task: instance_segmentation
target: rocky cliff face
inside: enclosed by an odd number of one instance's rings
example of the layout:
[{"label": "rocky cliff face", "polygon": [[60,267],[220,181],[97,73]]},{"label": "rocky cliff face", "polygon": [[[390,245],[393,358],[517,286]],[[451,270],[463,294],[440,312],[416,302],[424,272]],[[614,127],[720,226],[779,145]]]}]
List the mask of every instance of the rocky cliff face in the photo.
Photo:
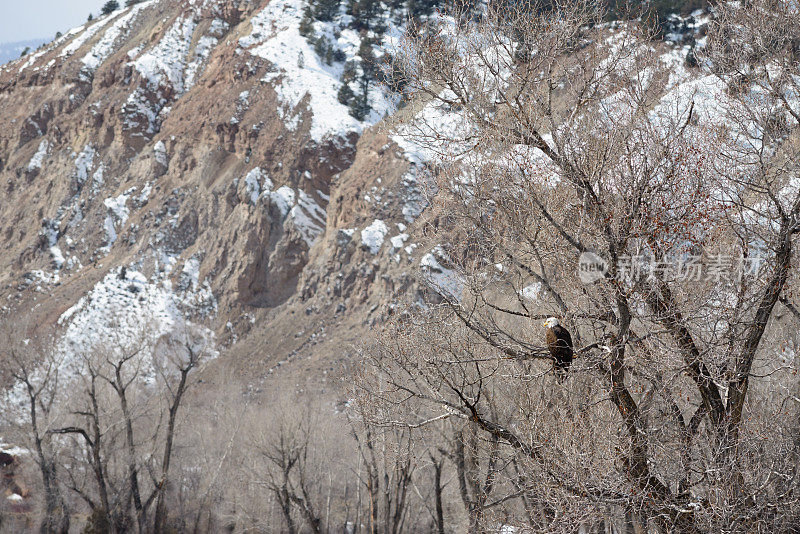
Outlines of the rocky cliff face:
[{"label": "rocky cliff face", "polygon": [[[164,329],[181,316],[204,321],[215,334],[224,357],[256,376],[274,375],[284,361],[300,360],[311,363],[293,367],[309,378],[337,367],[330,362],[344,361],[350,342],[359,339],[397,296],[422,290],[410,277],[422,252],[408,236],[425,203],[418,171],[378,123],[392,107],[391,96],[378,87],[370,97],[374,110],[363,120],[354,119],[336,98],[343,62],[326,65],[298,32],[302,3],[297,0],[150,0],[85,24],[30,55],[0,68],[0,177],[3,193],[0,205],[0,310],[29,326],[18,334],[29,338],[50,325],[58,325],[62,343],[77,349],[116,330]],[[358,47],[353,34],[338,38],[344,57]]]}]

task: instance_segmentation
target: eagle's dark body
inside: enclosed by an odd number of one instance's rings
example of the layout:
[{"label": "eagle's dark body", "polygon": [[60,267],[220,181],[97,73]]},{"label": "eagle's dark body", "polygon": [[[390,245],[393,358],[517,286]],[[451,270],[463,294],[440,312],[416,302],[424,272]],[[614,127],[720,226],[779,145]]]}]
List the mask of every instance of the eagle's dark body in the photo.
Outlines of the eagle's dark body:
[{"label": "eagle's dark body", "polygon": [[571,337],[568,331],[560,325],[556,325],[546,329],[546,342],[551,356],[554,362],[554,369],[559,381],[563,381],[566,377],[570,365],[574,357],[573,344]]}]

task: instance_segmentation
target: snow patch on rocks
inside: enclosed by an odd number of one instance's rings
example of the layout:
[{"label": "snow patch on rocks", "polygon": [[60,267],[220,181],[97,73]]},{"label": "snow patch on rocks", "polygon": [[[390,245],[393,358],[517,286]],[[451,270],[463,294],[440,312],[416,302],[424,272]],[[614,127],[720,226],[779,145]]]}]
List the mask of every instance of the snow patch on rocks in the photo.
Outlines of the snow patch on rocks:
[{"label": "snow patch on rocks", "polygon": [[130,191],[128,191],[116,197],[110,197],[104,200],[104,204],[109,211],[104,220],[103,226],[106,236],[106,245],[100,248],[100,253],[107,254],[118,238],[117,227],[123,227],[128,218],[129,214],[129,210],[126,205],[128,199],[130,195]]},{"label": "snow patch on rocks", "polygon": [[519,291],[519,295],[523,298],[530,301],[534,301],[538,300],[542,287],[542,283],[536,282],[525,287]]},{"label": "snow patch on rocks", "polygon": [[464,278],[459,273],[452,269],[443,266],[440,260],[449,264],[449,258],[442,248],[438,245],[420,259],[420,266],[424,276],[425,281],[438,293],[443,296],[451,299],[460,300],[465,286]]},{"label": "snow patch on rocks", "polygon": [[298,200],[296,205],[292,207],[287,218],[290,225],[296,229],[309,247],[324,233],[327,217],[326,211],[321,207],[303,190],[298,190]]},{"label": "snow patch on rocks", "polygon": [[378,253],[388,232],[388,226],[381,220],[375,219],[372,223],[361,231],[361,239],[362,245],[370,251],[374,255]]},{"label": "snow patch on rocks", "polygon": [[[48,361],[39,369],[33,369],[29,377],[36,385],[47,385],[46,380],[55,377],[60,387],[56,390],[53,405],[56,409],[69,411],[71,401],[69,393],[86,376],[86,368],[90,361],[101,362],[108,358],[128,358],[124,366],[132,386],[143,392],[156,392],[148,388],[166,375],[175,374],[176,358],[186,358],[186,349],[159,349],[164,339],[174,339],[180,345],[187,342],[196,353],[202,351],[208,359],[216,357],[213,332],[192,322],[191,317],[206,316],[216,312],[216,301],[207,284],[190,285],[184,290],[176,290],[168,279],[157,275],[149,280],[142,272],[130,267],[121,267],[111,271],[74,305],[61,314],[57,323],[63,330]],[[24,384],[18,382],[0,398],[0,409],[9,418],[25,422],[26,394]]]},{"label": "snow patch on rocks", "polygon": [[282,186],[273,193],[271,195],[271,201],[276,205],[280,212],[282,217],[285,217],[295,202],[296,195],[293,189],[287,186]]},{"label": "snow patch on rocks", "polygon": [[156,162],[165,167],[168,167],[168,160],[165,143],[160,139],[158,142],[156,142],[153,149]]},{"label": "snow patch on rocks", "polygon": [[104,200],[104,204],[112,213],[120,225],[124,225],[128,218],[129,214],[129,210],[126,205],[129,195],[124,193],[116,197],[111,197]]},{"label": "snow patch on rocks", "polygon": [[409,235],[405,233],[401,233],[391,238],[390,241],[393,251],[400,249],[404,247],[404,243],[409,239]]},{"label": "snow patch on rocks", "polygon": [[74,162],[76,170],[75,172],[75,176],[79,184],[83,185],[86,181],[93,166],[96,153],[94,149],[91,145],[86,145],[82,151],[75,158]]},{"label": "snow patch on rocks", "polygon": [[[78,34],[68,45],[64,47],[58,57],[69,57],[95,36],[99,31],[107,26],[125,12],[124,8],[115,11],[106,16],[96,19],[93,24],[86,23],[83,27],[77,28]],[[73,30],[67,34],[72,34]]]},{"label": "snow patch on rocks", "polygon": [[44,159],[48,155],[50,148],[50,143],[44,138],[40,143],[36,152],[28,163],[27,170],[32,171],[41,169]]},{"label": "snow patch on rocks", "polygon": [[226,22],[220,19],[214,19],[209,30],[209,34],[200,38],[195,48],[194,52],[195,58],[186,66],[185,83],[185,90],[189,90],[195,84],[197,76],[214,48],[217,44],[220,36],[224,35],[229,26]]},{"label": "snow patch on rocks", "polygon": [[256,167],[247,173],[244,178],[245,184],[245,189],[250,201],[253,205],[257,204],[259,198],[262,192],[262,179],[264,182],[266,194],[271,190],[272,184],[271,180],[265,174],[260,167]]},{"label": "snow patch on rocks", "polygon": [[[64,327],[64,332],[57,344],[57,352],[62,356],[62,367],[67,371],[80,369],[82,356],[104,347],[123,348],[127,349],[145,344],[153,344],[162,336],[173,332],[188,323],[187,316],[202,303],[212,311],[216,309],[215,299],[207,285],[191,287],[183,291],[175,291],[170,281],[166,279],[148,279],[144,274],[136,270],[122,267],[112,270],[86,295],[59,317],[58,324]],[[158,362],[148,359],[157,356],[152,351],[144,351],[143,374],[146,378],[152,378]],[[213,342],[213,332],[202,328],[204,337]]]},{"label": "snow patch on rocks", "polygon": [[197,23],[193,16],[182,16],[175,22],[156,45],[130,63],[148,82],[149,87],[155,90],[168,81],[177,93],[182,93],[184,89],[184,73],[186,66],[186,60]]}]

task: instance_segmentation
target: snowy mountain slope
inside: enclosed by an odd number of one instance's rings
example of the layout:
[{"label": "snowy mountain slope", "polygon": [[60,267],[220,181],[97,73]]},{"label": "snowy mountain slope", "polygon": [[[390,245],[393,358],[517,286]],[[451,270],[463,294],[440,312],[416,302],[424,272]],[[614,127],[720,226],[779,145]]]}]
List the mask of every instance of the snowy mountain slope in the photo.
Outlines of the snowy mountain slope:
[{"label": "snowy mountain slope", "polygon": [[[325,298],[324,306],[340,307],[356,291],[359,307],[388,298],[384,288],[374,296],[373,277],[362,283],[363,259],[373,261],[389,249],[353,229],[345,246],[350,260],[334,269],[327,259],[339,254],[339,219],[346,218],[350,228],[366,228],[374,221],[411,219],[386,201],[373,206],[388,186],[399,203],[408,187],[400,178],[407,163],[397,158],[387,170],[379,153],[368,156],[370,171],[358,175],[355,191],[370,190],[357,208],[340,202],[352,186],[341,173],[354,165],[358,136],[392,107],[391,96],[377,86],[369,92],[376,109],[359,121],[337,99],[343,62],[329,66],[299,34],[301,3],[292,1],[258,2],[149,0],[78,27],[28,57],[0,68],[0,120],[9,127],[0,135],[0,159],[9,202],[0,207],[0,231],[5,236],[0,279],[4,314],[27,313],[41,329],[53,325],[67,338],[86,317],[103,316],[108,283],[121,268],[136,274],[137,295],[158,295],[152,306],[114,305],[124,324],[143,314],[161,318],[156,302],[178,302],[169,315],[181,315],[210,325],[224,346],[264,328],[258,318],[292,313],[308,299],[327,294],[321,286],[337,287],[342,303]],[[343,45],[345,58],[356,53],[358,38],[351,35]],[[292,349],[276,345],[274,358]],[[329,205],[334,194],[340,197],[333,213]],[[401,230],[395,229],[385,236],[386,243]],[[354,312],[352,320],[360,324],[364,318]],[[92,337],[109,335],[91,328]]]},{"label": "snowy mountain slope", "polygon": [[[402,30],[402,13],[383,13],[366,29],[342,7],[323,20],[308,20],[302,0],[148,0],[78,27],[32,54],[0,68],[0,175],[7,200],[0,207],[0,298],[5,316],[24,314],[36,328],[57,327],[63,337],[106,309],[109,282],[124,268],[131,274],[145,303],[134,305],[123,286],[116,312],[132,325],[139,315],[150,315],[166,326],[180,317],[208,325],[230,358],[255,362],[247,371],[259,376],[303,347],[314,361],[342,358],[342,342],[358,339],[401,296],[426,291],[412,276],[420,270],[457,285],[443,255],[415,238],[417,220],[426,210],[425,175],[435,159],[400,128],[386,129],[382,117],[396,113],[397,98],[363,60],[393,53]],[[683,44],[666,49],[665,60],[675,61],[674,90],[697,82],[680,63],[687,52]],[[424,107],[420,115],[434,126],[457,133],[461,119],[450,111]]]}]

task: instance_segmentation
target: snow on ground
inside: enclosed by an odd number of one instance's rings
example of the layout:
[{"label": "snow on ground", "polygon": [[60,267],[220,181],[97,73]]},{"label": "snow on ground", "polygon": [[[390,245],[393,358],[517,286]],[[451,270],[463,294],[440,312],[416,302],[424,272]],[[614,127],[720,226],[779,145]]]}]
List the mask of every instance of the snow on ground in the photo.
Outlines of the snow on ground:
[{"label": "snow on ground", "polygon": [[[55,400],[66,405],[69,401],[67,393],[81,382],[88,360],[98,357],[118,358],[125,354],[133,356],[124,369],[129,373],[136,372],[136,385],[146,387],[154,382],[160,369],[165,369],[170,353],[156,348],[162,336],[171,336],[180,342],[187,340],[198,349],[200,344],[206,346],[208,357],[216,357],[213,331],[192,324],[188,318],[200,310],[201,314],[216,313],[216,301],[207,284],[190,284],[183,290],[175,290],[165,277],[149,279],[142,273],[132,268],[117,268],[108,273],[93,289],[59,317],[58,324],[63,329],[52,354],[52,364],[57,373],[59,383],[68,385],[59,389],[62,395]],[[24,421],[26,393],[20,383],[6,391],[0,403],[5,414]],[[33,383],[41,384],[45,374],[35,369],[31,375]],[[196,266],[187,261],[189,276]]]},{"label": "snow on ground", "polygon": [[675,43],[682,43],[689,37],[697,34],[703,26],[707,25],[711,20],[711,15],[701,10],[696,10],[687,17],[683,17],[677,14],[672,14],[668,16],[668,23],[678,29],[682,28],[683,31],[674,31],[667,33],[664,37],[664,41]]},{"label": "snow on ground", "polygon": [[[413,120],[405,122],[396,129],[391,138],[403,151],[410,162],[418,164],[448,162],[470,151],[476,141],[475,128],[464,109],[452,109],[438,101],[430,101],[414,116]],[[460,45],[462,69],[476,70],[481,85],[492,91],[506,83],[507,61],[500,55],[495,58],[473,43],[474,39],[458,35],[465,44]],[[668,52],[662,55],[661,61],[671,71],[666,90],[678,89],[685,95],[695,90],[699,97],[712,108],[714,95],[720,90],[716,87],[699,88],[691,85],[694,76],[685,66],[685,58],[689,50],[688,46],[670,46]],[[606,70],[619,69],[636,69],[636,58],[651,52],[651,47],[631,47],[633,36],[623,27],[613,29],[604,42],[609,51],[609,58],[600,62],[598,77]],[[610,118],[625,111],[630,96],[621,91],[611,95],[601,103]],[[696,11],[687,25],[689,30],[694,31],[707,22],[707,17]],[[652,69],[637,71],[641,86],[646,87],[652,77]],[[452,24],[442,16],[440,30],[446,33]],[[482,74],[489,70],[484,67],[493,61],[503,68],[493,68],[491,75]],[[453,97],[452,92],[447,89],[442,91],[442,97]],[[615,59],[622,50],[628,50],[620,60]],[[714,82],[707,79],[698,83],[709,85]],[[681,87],[689,81],[690,87]]]},{"label": "snow on ground", "polygon": [[116,197],[112,197],[105,199],[104,204],[114,216],[119,225],[123,226],[127,220],[129,215],[129,209],[125,206],[130,195],[124,193]]},{"label": "snow on ground", "polygon": [[49,51],[50,47],[46,47],[34,53],[28,55],[26,60],[24,64],[20,67],[19,71],[21,72],[34,64],[44,54]]},{"label": "snow on ground", "polygon": [[[350,115],[347,107],[338,101],[337,96],[344,67],[342,62],[327,65],[317,56],[309,42],[299,32],[299,25],[305,3],[301,0],[273,0],[251,20],[252,32],[237,43],[251,54],[266,59],[274,65],[274,71],[266,76],[265,81],[277,81],[275,88],[279,99],[283,105],[282,116],[289,126],[297,124],[297,120],[304,110],[297,107],[308,97],[308,107],[312,113],[310,131],[311,138],[318,142],[329,137],[344,136],[351,132],[359,132],[380,120],[385,113],[393,108],[393,100],[378,89],[370,93],[370,100],[373,110],[364,121],[359,121]],[[349,57],[353,57],[358,49],[346,29],[335,44]],[[322,29],[324,23],[316,23],[315,27]]]},{"label": "snow on ground", "polygon": [[196,76],[203,64],[210,54],[214,47],[218,42],[217,38],[206,36],[200,38],[195,51],[195,59],[188,64],[186,68],[186,76],[185,87],[187,91],[189,89],[194,85]]},{"label": "snow on ground", "polygon": [[93,167],[94,159],[96,153],[94,149],[91,145],[86,145],[80,153],[76,155],[74,162],[76,170],[75,172],[75,176],[79,184],[83,185],[86,181]]},{"label": "snow on ground", "polygon": [[133,188],[118,196],[106,198],[103,203],[109,211],[104,220],[103,226],[106,236],[106,244],[98,250],[103,254],[108,254],[118,237],[117,228],[122,228],[127,220],[129,215],[129,208],[125,205],[133,190]]},{"label": "snow on ground", "polygon": [[437,245],[430,252],[423,255],[420,261],[420,265],[425,281],[436,291],[441,294],[453,299],[460,300],[465,286],[464,278],[454,270],[444,267],[439,260],[447,262],[449,259],[447,255],[441,247]]},{"label": "snow on ground", "polygon": [[136,202],[141,206],[147,203],[152,192],[153,188],[153,182],[147,182],[142,188],[140,194],[136,198]]},{"label": "snow on ground", "polygon": [[404,247],[405,242],[409,239],[409,235],[405,233],[401,233],[391,238],[390,241],[393,251]]},{"label": "snow on ground", "polygon": [[[448,45],[448,51],[453,51],[456,63],[453,67],[459,72],[463,72],[475,100],[500,101],[498,94],[506,89],[514,79],[513,73],[517,66],[511,50],[515,47],[511,41],[500,37],[498,33],[485,33],[470,25],[464,26],[457,25],[451,17],[438,15],[431,18],[432,26]],[[415,164],[449,162],[475,147],[479,137],[475,135],[478,130],[469,115],[470,105],[455,109],[435,99],[428,102],[412,119],[399,126],[391,137],[405,153],[407,159]],[[402,38],[393,38],[394,46],[410,61],[418,61],[413,46],[402,42]],[[439,96],[444,100],[459,101],[452,89],[442,89]],[[498,42],[502,38],[506,42]]]},{"label": "snow on ground", "polygon": [[542,283],[536,282],[523,288],[519,293],[522,298],[532,301],[537,301],[542,288]]},{"label": "snow on ground", "polygon": [[280,188],[270,195],[271,200],[278,208],[281,214],[285,217],[295,202],[296,195],[293,189],[287,186],[281,186]]},{"label": "snow on ground", "polygon": [[168,167],[168,158],[164,141],[160,140],[156,142],[153,148],[154,156],[157,162],[164,167]]},{"label": "snow on ground", "polygon": [[454,111],[436,101],[431,101],[410,121],[400,126],[390,138],[404,151],[407,160],[415,164],[434,163],[452,160],[471,148],[477,141],[471,138],[475,131],[475,127],[468,118],[465,111]]},{"label": "snow on ground", "polygon": [[49,142],[44,138],[40,143],[36,153],[32,157],[27,167],[27,170],[30,171],[41,169],[42,164],[44,159],[47,155],[49,151],[50,147]]},{"label": "snow on ground", "polygon": [[103,226],[106,236],[106,245],[100,248],[100,253],[107,254],[110,250],[110,249],[117,240],[117,234],[115,225],[114,220],[110,214],[105,217],[104,221]]},{"label": "snow on ground", "polygon": [[87,23],[81,28],[87,28],[62,49],[60,55],[58,56],[63,58],[72,55],[111,21],[112,21],[118,17],[126,10],[120,9],[105,17],[99,18],[92,24]]},{"label": "snow on ground", "polygon": [[366,247],[373,255],[377,254],[380,250],[383,244],[385,237],[388,232],[388,226],[381,220],[375,219],[372,223],[361,231],[361,238],[362,246]]},{"label": "snow on ground", "polygon": [[194,85],[197,75],[213,49],[218,44],[218,38],[222,36],[227,30],[229,25],[224,21],[220,19],[214,19],[209,30],[209,35],[200,38],[194,51],[195,57],[186,67],[186,74],[185,89],[188,90]]},{"label": "snow on ground", "polygon": [[272,192],[273,182],[260,167],[255,167],[244,176],[244,189],[247,200],[250,204],[256,205],[264,199],[270,204],[274,204],[284,221],[284,227],[287,229],[294,228],[310,248],[324,232],[327,219],[327,213],[308,193],[301,189],[295,190],[288,186],[283,186]]},{"label": "snow on ground", "polygon": [[[146,134],[152,134],[156,133],[160,122],[160,114],[166,102],[162,97],[156,102],[151,102],[149,98],[141,87],[135,89],[128,98],[123,108],[124,120],[124,126],[128,129],[134,129],[141,126]],[[140,123],[140,119],[144,119],[144,124]]]},{"label": "snow on ground", "polygon": [[220,19],[213,19],[209,29],[209,34],[199,38],[193,50],[193,56],[190,60],[193,39],[200,17],[196,10],[191,10],[176,20],[158,43],[130,63],[147,80],[149,88],[154,91],[169,84],[178,95],[188,91],[195,82],[201,68],[221,36],[228,30],[228,24]]},{"label": "snow on ground", "polygon": [[83,62],[85,71],[92,72],[98,68],[112,53],[116,42],[127,34],[136,18],[140,12],[153,4],[156,0],[151,0],[132,6],[125,14],[121,16],[105,31],[100,39],[92,48],[81,60]]},{"label": "snow on ground", "polygon": [[193,256],[184,263],[181,273],[178,287],[184,290],[190,288],[195,291],[197,290],[199,282],[199,278],[200,258],[196,256]]},{"label": "snow on ground", "polygon": [[[63,49],[59,57],[66,57],[71,55],[76,51],[95,35],[106,23],[123,12],[125,10],[118,10],[110,15],[108,18],[103,17],[68,30],[62,36],[43,46],[36,52],[23,57],[6,65],[0,66],[0,72],[11,66],[17,66],[20,73],[35,64],[40,57],[65,43],[75,36],[78,36]],[[55,60],[51,60],[43,68],[48,69],[55,64]],[[39,70],[39,66],[33,70]],[[87,27],[89,30],[85,31]]]},{"label": "snow on ground", "polygon": [[190,9],[175,21],[155,45],[144,51],[140,48],[127,54],[131,60],[128,64],[134,67],[146,81],[145,85],[136,88],[129,96],[122,110],[125,120],[125,128],[129,130],[144,130],[135,134],[148,137],[160,130],[160,124],[171,108],[167,105],[169,101],[179,97],[193,86],[218,40],[228,29],[228,24],[220,19],[213,19],[209,29],[209,35],[201,36],[193,47],[197,27],[202,17],[198,9],[207,6],[205,2],[202,6]]},{"label": "snow on ground", "polygon": [[[170,280],[150,280],[138,270],[118,268],[110,272],[86,295],[59,317],[58,324],[66,327],[57,349],[72,357],[90,352],[97,347],[112,342],[121,347],[135,346],[141,336],[157,338],[185,320],[183,302],[188,296],[175,293]],[[198,289],[204,299],[213,300],[213,295],[205,286]],[[194,292],[191,288],[186,293]]]},{"label": "snow on ground", "polygon": [[[143,129],[147,137],[158,131],[162,120],[169,109],[166,105],[168,101],[164,91],[169,85],[176,95],[180,96],[185,88],[185,75],[188,56],[197,22],[194,13],[190,12],[178,18],[154,46],[128,63],[139,72],[146,81],[145,87],[137,87],[129,96],[123,108],[126,129],[134,130]],[[150,97],[149,92],[155,95]]]},{"label": "snow on ground", "polygon": [[104,184],[105,180],[104,173],[105,175],[105,166],[101,163],[93,174],[92,177],[92,195],[97,194]]},{"label": "snow on ground", "polygon": [[310,248],[318,237],[324,232],[327,216],[326,211],[322,208],[303,190],[298,190],[297,204],[291,208],[287,220],[300,234]]},{"label": "snow on ground", "polygon": [[60,275],[57,273],[51,273],[40,270],[33,270],[26,274],[25,277],[26,281],[30,284],[36,284],[36,291],[43,291],[42,285],[56,285],[60,284]]},{"label": "snow on ground", "polygon": [[[35,64],[40,57],[60,46],[64,43],[75,37],[68,45],[64,47],[59,55],[62,58],[70,56],[88,41],[101,29],[109,22],[124,12],[124,8],[116,11],[108,16],[96,19],[93,21],[71,29],[58,38],[46,45],[44,45],[38,50],[6,65],[0,66],[0,72],[6,70],[6,68],[16,66],[20,73]],[[45,67],[46,70],[53,65],[55,61],[51,60]],[[39,70],[39,66],[33,70]]]},{"label": "snow on ground", "polygon": [[26,56],[20,60],[21,62],[24,58],[24,63],[20,66],[19,71],[20,73],[36,63],[36,61],[46,53],[53,49],[54,45],[52,44],[48,46],[44,46],[39,50],[33,53]]},{"label": "snow on ground", "polygon": [[249,171],[248,174],[244,177],[245,183],[245,188],[250,200],[253,205],[256,205],[262,192],[262,181],[264,193],[269,194],[271,191],[273,185],[271,180],[266,175],[259,166]]},{"label": "snow on ground", "polygon": [[28,450],[17,446],[13,446],[4,442],[0,441],[0,451],[13,456],[19,456],[28,454],[31,452]]},{"label": "snow on ground", "polygon": [[52,245],[54,246],[49,247],[49,251],[51,255],[56,270],[60,270],[66,262],[66,260],[62,252],[58,246]]},{"label": "snow on ground", "polygon": [[[59,236],[59,230],[58,232],[59,222],[57,219],[45,219],[43,222],[43,227],[39,234],[47,240],[48,250],[52,256],[53,265],[56,270],[60,270],[64,265],[66,261],[64,256],[57,244]],[[51,278],[50,281],[58,281]]]},{"label": "snow on ground", "polygon": [[687,116],[690,107],[699,124],[705,126],[712,126],[727,122],[724,109],[725,91],[723,82],[713,75],[708,75],[678,83],[667,92],[650,114],[656,123],[660,121],[674,121],[676,117]]},{"label": "snow on ground", "polygon": [[172,86],[177,93],[183,93],[184,87],[186,62],[197,21],[193,14],[187,14],[177,19],[158,43],[131,63],[148,82],[150,89],[156,90],[167,82]]}]

